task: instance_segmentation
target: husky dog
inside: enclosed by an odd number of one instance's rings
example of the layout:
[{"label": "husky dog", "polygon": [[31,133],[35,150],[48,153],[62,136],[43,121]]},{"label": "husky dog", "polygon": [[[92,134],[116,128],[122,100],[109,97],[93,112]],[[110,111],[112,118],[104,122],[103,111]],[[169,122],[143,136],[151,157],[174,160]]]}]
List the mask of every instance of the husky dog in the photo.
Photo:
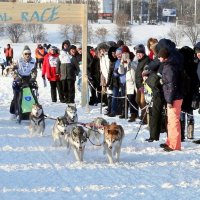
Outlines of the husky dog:
[{"label": "husky dog", "polygon": [[98,143],[100,143],[100,138],[102,134],[103,136],[104,130],[104,126],[108,125],[108,123],[105,119],[101,117],[98,117],[94,119],[91,123],[91,125],[88,131],[88,137],[94,141]]},{"label": "husky dog", "polygon": [[56,121],[53,127],[52,134],[53,139],[55,147],[56,146],[64,146],[65,142],[65,138],[67,133],[67,127],[68,123],[65,117],[58,117],[56,120]]},{"label": "husky dog", "polygon": [[121,147],[122,141],[124,137],[124,131],[121,125],[117,125],[116,123],[113,123],[110,125],[105,126],[104,131],[104,153],[106,154],[110,164],[114,163],[113,162],[113,155],[115,158],[117,163],[118,162],[119,162],[120,153],[121,151]]},{"label": "husky dog", "polygon": [[77,110],[75,104],[69,104],[65,110],[65,112],[64,116],[60,117],[58,117],[54,125],[52,132],[52,136],[54,141],[54,145],[57,146],[62,146],[66,144],[66,139],[68,134],[69,135],[73,127],[77,125],[74,123],[78,122]]},{"label": "husky dog", "polygon": [[70,133],[70,134],[67,135],[66,138],[68,145],[68,147],[72,149],[74,153],[75,157],[77,161],[83,161],[83,158],[85,147],[87,140],[87,135],[85,131],[82,126],[76,126],[74,127],[73,127]]},{"label": "husky dog", "polygon": [[35,103],[37,104],[33,104],[29,119],[30,119],[30,124],[29,128],[30,134],[41,134],[39,135],[43,136],[45,128],[45,122],[43,110],[42,105]]},{"label": "husky dog", "polygon": [[78,118],[76,105],[74,104],[68,104],[67,109],[66,107],[64,117],[67,119],[68,123],[74,123],[78,122]]}]

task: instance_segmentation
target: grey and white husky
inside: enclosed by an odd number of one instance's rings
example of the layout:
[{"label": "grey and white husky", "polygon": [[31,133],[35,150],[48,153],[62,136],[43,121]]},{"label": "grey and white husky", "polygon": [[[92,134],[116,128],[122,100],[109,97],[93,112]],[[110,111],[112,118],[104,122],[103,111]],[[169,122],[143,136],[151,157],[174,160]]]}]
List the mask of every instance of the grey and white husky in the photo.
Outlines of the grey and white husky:
[{"label": "grey and white husky", "polygon": [[65,139],[67,133],[67,129],[68,123],[65,117],[59,117],[57,118],[52,130],[52,135],[55,147],[56,146],[64,146],[66,144]]},{"label": "grey and white husky", "polygon": [[68,123],[74,123],[78,122],[78,118],[76,105],[74,104],[68,104],[66,110],[65,108],[65,112],[64,117],[67,119]]},{"label": "grey and white husky", "polygon": [[101,117],[98,117],[96,118],[90,123],[90,127],[88,127],[89,129],[88,128],[88,132],[87,134],[90,139],[96,143],[98,143],[99,145],[101,136],[103,136],[104,132],[104,126],[108,125],[108,123],[105,119]]},{"label": "grey and white husky", "polygon": [[60,117],[57,118],[52,131],[52,135],[55,147],[56,146],[62,146],[66,144],[66,138],[67,136],[71,131],[74,126],[76,126],[76,124],[78,121],[77,111],[76,106],[75,104],[69,104],[65,110],[64,116]]},{"label": "grey and white husky", "polygon": [[31,135],[36,134],[41,134],[39,135],[43,136],[45,128],[45,121],[42,105],[36,103],[32,105],[32,109],[29,117],[30,121],[29,130]]},{"label": "grey and white husky", "polygon": [[83,128],[82,126],[77,126],[73,127],[70,133],[71,134],[66,135],[66,139],[68,146],[68,148],[72,149],[74,153],[74,155],[77,161],[83,161],[84,151],[85,151],[85,147],[87,140],[87,134]]}]

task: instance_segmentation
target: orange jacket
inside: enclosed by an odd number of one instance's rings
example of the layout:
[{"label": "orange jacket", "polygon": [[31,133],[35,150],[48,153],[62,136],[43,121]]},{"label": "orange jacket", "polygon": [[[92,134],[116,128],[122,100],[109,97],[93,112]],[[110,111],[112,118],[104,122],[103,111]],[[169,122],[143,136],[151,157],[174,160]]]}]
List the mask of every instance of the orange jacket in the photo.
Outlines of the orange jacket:
[{"label": "orange jacket", "polygon": [[45,49],[43,48],[36,48],[35,53],[36,58],[39,59],[44,59],[45,53]]},{"label": "orange jacket", "polygon": [[11,48],[5,48],[4,51],[6,57],[10,57],[13,58],[13,49]]}]

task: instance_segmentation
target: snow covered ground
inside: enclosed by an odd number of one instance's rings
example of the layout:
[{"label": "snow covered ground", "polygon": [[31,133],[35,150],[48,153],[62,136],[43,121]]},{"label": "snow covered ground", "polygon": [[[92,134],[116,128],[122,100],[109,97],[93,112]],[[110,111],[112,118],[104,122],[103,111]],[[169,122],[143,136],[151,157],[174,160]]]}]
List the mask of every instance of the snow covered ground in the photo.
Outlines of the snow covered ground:
[{"label": "snow covered ground", "polygon": [[[79,121],[84,123],[91,122],[96,116],[101,116],[110,122],[114,121],[123,126],[125,133],[125,137],[122,146],[122,150],[120,162],[112,165],[108,164],[102,148],[94,146],[88,141],[86,147],[84,159],[83,163],[75,162],[73,154],[64,147],[53,147],[51,132],[54,122],[53,120],[46,119],[45,137],[36,136],[31,138],[28,131],[29,121],[22,121],[21,125],[10,119],[9,106],[12,98],[11,77],[4,77],[0,76],[0,200],[34,200],[38,199],[42,200],[81,199],[123,199],[146,200],[163,199],[161,200],[175,199],[180,200],[197,199],[200,194],[200,146],[196,145],[189,141],[182,143],[182,151],[165,152],[158,146],[166,140],[166,133],[162,133],[160,141],[151,143],[146,142],[145,139],[149,137],[148,129],[143,125],[136,140],[134,139],[140,125],[138,122],[130,123],[123,119],[122,120],[117,117],[111,118],[100,114],[100,106],[90,106],[90,113],[80,106],[80,93],[77,92],[76,105],[77,103]],[[50,89],[49,85],[44,89],[40,71],[38,75],[39,91],[39,101],[43,106],[45,114],[53,117],[62,116],[67,105],[59,103],[52,103],[50,99]],[[195,111],[195,140],[200,138],[200,115]],[[14,49],[16,56],[21,54],[24,44],[15,44]],[[37,45],[30,45],[32,49]]]}]

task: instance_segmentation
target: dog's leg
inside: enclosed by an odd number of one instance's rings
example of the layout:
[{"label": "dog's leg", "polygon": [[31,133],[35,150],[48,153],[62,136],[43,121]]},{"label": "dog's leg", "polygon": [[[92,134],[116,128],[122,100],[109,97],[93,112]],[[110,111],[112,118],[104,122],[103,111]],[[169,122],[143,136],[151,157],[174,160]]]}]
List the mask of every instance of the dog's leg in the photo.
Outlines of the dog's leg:
[{"label": "dog's leg", "polygon": [[82,162],[83,160],[84,153],[85,149],[85,145],[82,149],[82,151],[80,153],[80,158]]},{"label": "dog's leg", "polygon": [[113,161],[112,155],[112,151],[113,150],[109,149],[107,144],[105,144],[105,148],[104,146],[105,150],[109,163],[111,164],[115,163]]},{"label": "dog's leg", "polygon": [[78,150],[76,147],[73,147],[74,157],[75,155],[76,160],[80,162],[81,160]]},{"label": "dog's leg", "polygon": [[115,155],[116,161],[116,162],[120,162],[119,161],[121,150],[121,144],[117,144],[115,147],[113,154]]}]

